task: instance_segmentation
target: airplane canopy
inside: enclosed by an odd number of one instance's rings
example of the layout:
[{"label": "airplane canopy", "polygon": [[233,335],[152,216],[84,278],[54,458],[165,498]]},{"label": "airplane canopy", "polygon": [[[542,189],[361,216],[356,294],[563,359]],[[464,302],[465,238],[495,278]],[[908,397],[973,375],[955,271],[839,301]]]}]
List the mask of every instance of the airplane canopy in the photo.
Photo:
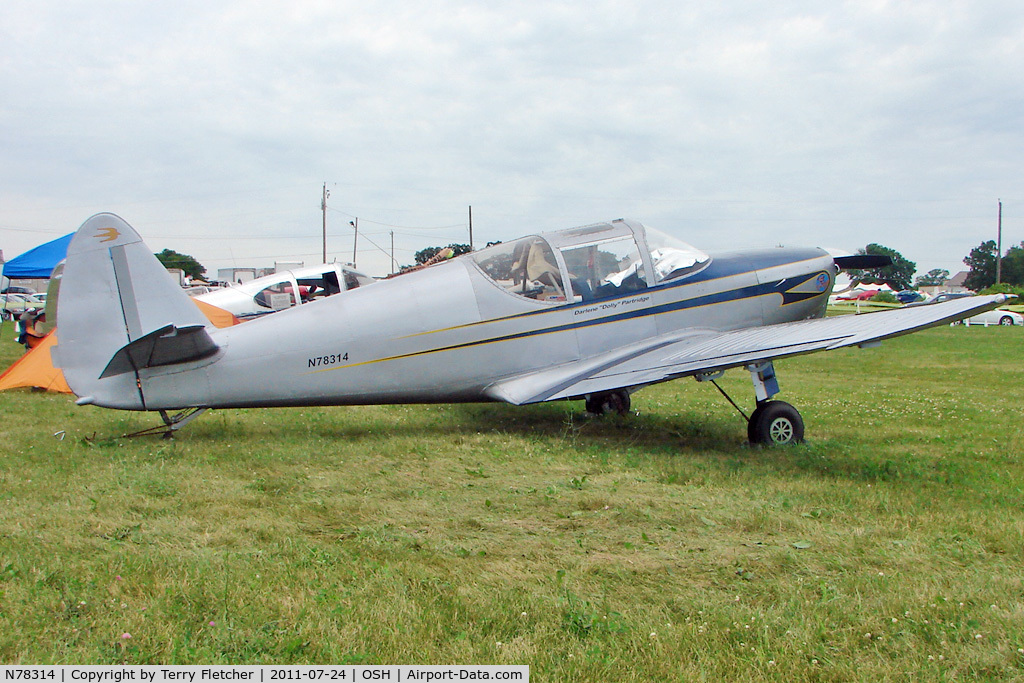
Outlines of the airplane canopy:
[{"label": "airplane canopy", "polygon": [[708,255],[683,242],[657,231],[648,231],[639,223],[621,219],[561,231],[545,233],[491,246],[470,255],[484,273],[511,293],[541,301],[558,302],[595,300],[645,288],[671,278],[679,278],[693,273],[711,262]]}]

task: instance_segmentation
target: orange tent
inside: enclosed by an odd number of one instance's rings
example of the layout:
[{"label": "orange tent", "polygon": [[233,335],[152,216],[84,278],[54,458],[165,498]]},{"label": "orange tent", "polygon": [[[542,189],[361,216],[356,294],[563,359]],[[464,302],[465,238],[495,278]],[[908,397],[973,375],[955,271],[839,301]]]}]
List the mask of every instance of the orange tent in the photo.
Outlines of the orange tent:
[{"label": "orange tent", "polygon": [[224,328],[240,324],[240,320],[230,312],[221,308],[193,298],[192,300],[214,326],[218,328]]},{"label": "orange tent", "polygon": [[[49,391],[65,393],[72,393],[61,371],[53,366],[51,358],[50,349],[57,344],[56,328],[49,332],[38,346],[28,352],[8,368],[0,377],[0,391],[20,387],[39,387]],[[233,326],[240,322],[234,315],[220,308],[192,299],[214,326],[219,328]]]},{"label": "orange tent", "polygon": [[44,338],[40,344],[28,352],[17,361],[0,376],[0,391],[20,387],[38,387],[51,391],[65,393],[72,393],[61,371],[53,366],[49,350],[57,343],[56,330],[52,330]]}]

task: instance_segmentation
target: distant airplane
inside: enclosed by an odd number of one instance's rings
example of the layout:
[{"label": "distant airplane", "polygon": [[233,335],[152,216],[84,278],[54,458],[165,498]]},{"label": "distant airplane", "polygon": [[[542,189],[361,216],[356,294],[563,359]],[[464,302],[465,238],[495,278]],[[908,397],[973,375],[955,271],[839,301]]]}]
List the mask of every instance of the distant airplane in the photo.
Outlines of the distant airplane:
[{"label": "distant airplane", "polygon": [[196,299],[228,311],[240,319],[248,319],[314,301],[320,298],[375,283],[374,279],[346,265],[331,263],[286,270],[198,295]]},{"label": "distant airplane", "polygon": [[165,425],[150,431],[169,435],[208,408],[501,401],[519,404],[579,398],[590,412],[627,411],[632,393],[648,385],[683,377],[712,382],[728,368],[745,367],[752,379],[757,406],[747,419],[749,440],[755,443],[782,444],[803,440],[804,428],[800,413],[786,402],[771,399],[779,392],[774,359],[847,346],[873,346],[889,338],[957,320],[1000,305],[1007,298],[1000,294],[868,314],[822,317],[838,270],[885,265],[872,256],[834,257],[818,248],[773,248],[710,255],[632,221],[621,220],[529,236],[499,244],[404,275],[222,329],[213,329],[126,221],[106,212],[86,220],[71,242],[59,294],[60,338],[53,355],[81,404],[160,413]]}]

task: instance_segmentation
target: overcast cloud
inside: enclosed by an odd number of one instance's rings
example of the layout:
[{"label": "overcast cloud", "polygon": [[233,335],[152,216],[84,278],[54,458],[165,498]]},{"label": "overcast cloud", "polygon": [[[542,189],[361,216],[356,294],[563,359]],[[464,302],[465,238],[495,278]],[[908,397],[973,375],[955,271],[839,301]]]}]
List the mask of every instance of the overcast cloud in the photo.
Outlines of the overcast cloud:
[{"label": "overcast cloud", "polygon": [[0,246],[7,258],[72,230],[97,211],[113,211],[137,228],[154,251],[169,248],[193,255],[209,268],[271,264],[276,259],[321,260],[321,184],[328,183],[328,259],[352,260],[352,219],[360,218],[359,265],[375,275],[388,271],[388,259],[364,239],[388,248],[394,230],[397,260],[408,264],[419,247],[468,241],[467,206],[473,205],[475,243],[628,216],[709,250],[788,243],[856,249],[877,241],[916,261],[920,273],[939,266],[955,272],[970,249],[996,233],[997,198],[1004,201],[1004,248],[1024,239],[1024,120],[1024,7],[1018,2],[753,2],[603,1],[540,3],[478,2],[178,2],[7,0],[0,5]]}]

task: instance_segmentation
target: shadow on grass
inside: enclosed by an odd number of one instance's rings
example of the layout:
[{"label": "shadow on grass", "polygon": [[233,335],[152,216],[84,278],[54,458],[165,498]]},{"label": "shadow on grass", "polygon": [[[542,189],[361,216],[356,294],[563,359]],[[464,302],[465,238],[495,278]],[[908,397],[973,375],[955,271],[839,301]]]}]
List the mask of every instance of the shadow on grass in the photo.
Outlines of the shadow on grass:
[{"label": "shadow on grass", "polygon": [[[863,481],[905,480],[940,483],[963,477],[963,472],[951,473],[925,458],[907,454],[897,459],[866,444],[824,439],[790,447],[762,448],[748,445],[744,421],[729,409],[707,411],[660,406],[658,412],[642,410],[640,415],[590,417],[577,401],[520,406],[500,404],[459,404],[216,410],[191,423],[169,442],[153,436],[129,441],[148,441],[152,457],[179,457],[179,448],[202,453],[227,453],[229,447],[273,452],[322,450],[324,443],[344,442],[346,448],[372,453],[385,451],[387,441],[415,443],[426,454],[453,444],[480,444],[480,448],[503,449],[507,438],[594,455],[626,454],[626,466],[659,470],[659,477],[667,483],[691,481],[693,465],[709,468],[707,473],[759,475],[773,473],[786,476]],[[126,442],[113,432],[129,432],[159,421],[156,416],[133,414],[107,423],[109,438],[100,437],[93,445],[114,451]]]},{"label": "shadow on grass", "polygon": [[161,424],[157,413],[110,413],[108,419],[94,423],[89,438],[90,444],[105,450],[129,443],[149,442],[152,450],[171,443],[207,451],[225,444],[318,441],[343,441],[348,445],[372,447],[387,439],[421,439],[425,444],[490,436],[509,436],[537,442],[552,442],[575,448],[601,448],[626,447],[670,453],[726,452],[734,454],[750,451],[745,442],[745,426],[739,416],[724,410],[712,415],[683,412],[671,414],[644,411],[640,414],[593,416],[585,412],[581,402],[559,402],[515,407],[500,403],[253,409],[230,409],[210,411],[164,441],[160,435],[128,438],[123,435]]},{"label": "shadow on grass", "polygon": [[[593,416],[585,412],[580,403],[560,402],[525,406],[498,404],[444,404],[421,406],[383,406],[352,408],[326,408],[292,413],[284,419],[262,422],[255,428],[267,437],[294,438],[343,439],[356,444],[374,445],[383,438],[422,438],[427,441],[477,438],[482,435],[511,436],[527,440],[553,442],[576,448],[628,446],[659,451],[684,452],[717,451],[736,452],[745,448],[745,428],[740,419],[725,412],[711,419],[700,419],[695,415],[640,414]],[[196,436],[205,440],[220,440],[253,435],[251,415],[238,415],[241,411],[221,411],[220,426],[198,428]]]}]

